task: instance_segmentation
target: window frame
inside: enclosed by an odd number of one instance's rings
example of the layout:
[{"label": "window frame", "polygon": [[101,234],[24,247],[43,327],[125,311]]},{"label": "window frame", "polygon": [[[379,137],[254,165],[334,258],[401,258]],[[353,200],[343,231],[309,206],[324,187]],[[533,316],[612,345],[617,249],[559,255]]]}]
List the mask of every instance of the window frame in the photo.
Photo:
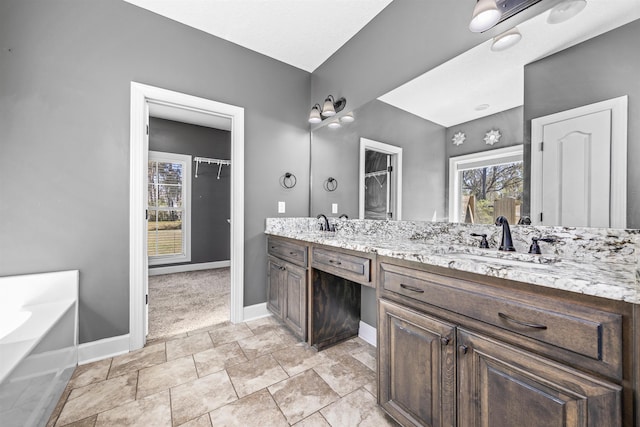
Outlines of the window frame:
[{"label": "window frame", "polygon": [[[182,203],[182,253],[169,255],[150,255],[147,248],[148,265],[161,265],[191,262],[191,200],[192,178],[192,156],[183,154],[155,151],[149,150],[148,161],[180,163],[183,164]],[[150,184],[147,177],[147,197],[146,201],[147,217],[147,221],[149,221],[149,213],[151,209],[148,204],[148,191]],[[147,227],[147,236],[148,234],[148,225]],[[153,209],[158,211],[161,209]]]},{"label": "window frame", "polygon": [[460,223],[460,191],[461,173],[466,170],[522,161],[524,148],[523,144],[520,144],[507,147],[483,151],[449,158],[449,222]]}]

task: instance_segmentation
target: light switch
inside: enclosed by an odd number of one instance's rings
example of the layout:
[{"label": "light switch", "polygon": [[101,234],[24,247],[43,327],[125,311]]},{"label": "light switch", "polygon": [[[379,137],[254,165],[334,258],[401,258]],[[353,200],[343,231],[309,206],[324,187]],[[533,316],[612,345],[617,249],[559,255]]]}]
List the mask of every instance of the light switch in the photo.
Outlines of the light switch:
[{"label": "light switch", "polygon": [[338,212],[338,205],[337,203],[333,203],[332,206],[332,214],[337,214]]},{"label": "light switch", "polygon": [[284,201],[279,201],[278,204],[278,213],[285,213],[286,209],[286,205]]}]

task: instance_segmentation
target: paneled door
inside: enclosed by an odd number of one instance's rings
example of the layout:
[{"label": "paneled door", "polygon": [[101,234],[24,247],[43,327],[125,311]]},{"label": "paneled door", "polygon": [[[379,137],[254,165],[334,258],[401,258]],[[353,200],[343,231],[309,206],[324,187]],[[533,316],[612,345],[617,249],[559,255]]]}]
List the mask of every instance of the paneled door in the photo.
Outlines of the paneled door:
[{"label": "paneled door", "polygon": [[[626,223],[626,98],[612,100],[590,105],[532,120],[532,207],[531,216],[535,224],[592,227],[624,227]],[[624,124],[620,119],[624,115]]]}]

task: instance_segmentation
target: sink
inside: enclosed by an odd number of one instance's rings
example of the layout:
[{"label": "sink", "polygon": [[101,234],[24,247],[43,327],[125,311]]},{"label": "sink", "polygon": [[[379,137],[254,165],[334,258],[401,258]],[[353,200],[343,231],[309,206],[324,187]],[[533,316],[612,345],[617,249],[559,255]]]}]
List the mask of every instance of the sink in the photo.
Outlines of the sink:
[{"label": "sink", "polygon": [[552,267],[555,262],[545,259],[548,263],[540,263],[541,259],[524,260],[513,258],[504,258],[495,256],[496,254],[479,255],[467,253],[451,253],[446,256],[456,260],[461,260],[492,264],[498,264],[505,267],[526,268],[541,270],[546,270]]}]

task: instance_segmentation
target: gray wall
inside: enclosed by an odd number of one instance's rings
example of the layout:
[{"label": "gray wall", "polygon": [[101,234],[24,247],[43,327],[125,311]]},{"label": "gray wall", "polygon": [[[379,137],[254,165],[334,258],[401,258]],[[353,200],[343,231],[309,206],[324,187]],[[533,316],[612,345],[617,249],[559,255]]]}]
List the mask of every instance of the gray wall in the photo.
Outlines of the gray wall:
[{"label": "gray wall", "polygon": [[[525,130],[525,181],[529,180],[531,171],[529,166],[531,137],[531,120],[535,118],[628,94],[628,140],[627,144],[628,160],[627,164],[628,176],[628,201],[627,228],[640,228],[640,152],[640,77],[640,50],[637,43],[640,38],[640,19],[626,25],[531,64],[525,66],[525,85],[524,108]],[[524,202],[524,212],[528,211],[530,202],[528,196]]]},{"label": "gray wall", "polygon": [[[435,210],[440,219],[445,214],[443,192],[445,181],[445,148],[443,143],[445,128],[411,114],[378,100],[374,100],[355,111],[355,121],[335,130],[325,126],[313,131],[312,152],[312,179],[313,183],[312,200],[312,214],[331,213],[331,203],[339,203],[339,213],[346,213],[351,218],[357,218],[359,197],[358,187],[359,155],[359,146],[361,137],[397,146],[403,147],[403,220],[431,220]],[[323,182],[330,176],[337,178],[339,185],[335,192],[324,191]]]},{"label": "gray wall", "polygon": [[[310,74],[121,1],[105,0],[28,0],[4,0],[0,5],[0,163],[0,276],[70,269],[80,269],[80,343],[129,333],[129,129],[130,81],[135,81],[244,107],[245,111],[245,306],[266,301],[266,262],[264,218],[277,215],[277,200],[287,200],[287,216],[308,215],[308,123]],[[282,194],[278,179],[285,167],[298,175],[297,190]]]},{"label": "gray wall", "polygon": [[[227,220],[230,216],[230,168],[224,165],[220,170],[220,179],[218,179],[218,166],[203,164],[199,165],[197,178],[195,177],[196,165],[192,161],[191,186],[191,263],[174,263],[169,265],[192,264],[230,260],[230,226]],[[220,159],[230,159],[231,151],[231,133],[228,131],[151,117],[149,135],[149,150]],[[162,265],[154,265],[149,268],[156,268]]]}]

